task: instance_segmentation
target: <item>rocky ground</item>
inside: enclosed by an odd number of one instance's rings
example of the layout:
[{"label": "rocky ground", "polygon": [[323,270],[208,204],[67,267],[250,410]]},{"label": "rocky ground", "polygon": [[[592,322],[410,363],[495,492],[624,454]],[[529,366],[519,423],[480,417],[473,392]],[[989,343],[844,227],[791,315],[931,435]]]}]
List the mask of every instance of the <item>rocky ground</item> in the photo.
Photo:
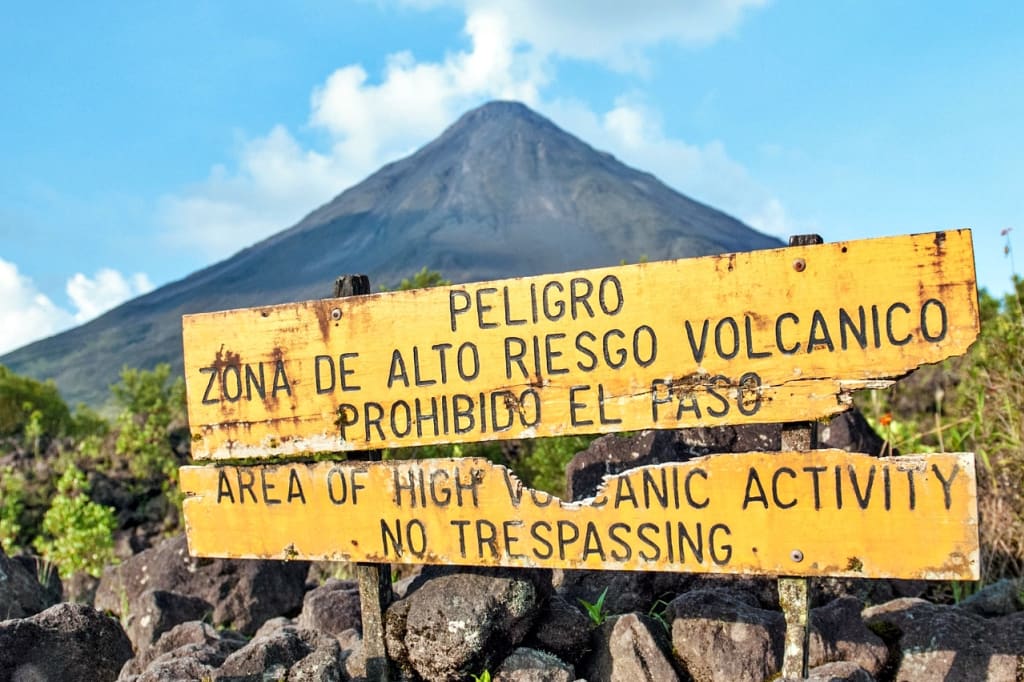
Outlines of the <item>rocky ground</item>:
[{"label": "rocky ground", "polygon": [[[324,574],[334,568],[310,563],[197,559],[188,555],[184,537],[177,535],[109,567],[97,584],[77,579],[63,586],[28,557],[0,557],[0,626],[0,682],[28,680],[254,680],[366,680],[356,583]],[[394,585],[396,598],[386,613],[387,648],[398,680],[471,680],[487,672],[494,681],[760,681],[779,677],[785,627],[774,580],[766,578],[701,576],[686,574],[526,570],[516,571],[430,567]],[[812,680],[1024,680],[1024,581],[1002,580],[954,605],[928,602],[929,584],[917,581],[820,580],[813,581],[809,661]],[[586,494],[592,477],[631,466],[716,451],[751,448],[752,438],[771,450],[773,433],[736,432],[721,442],[699,443],[685,434],[647,433],[628,439],[600,439],[570,466],[570,489],[576,498]],[[829,445],[851,445],[859,436],[857,424],[833,424],[822,437]],[[582,602],[594,603],[604,593],[603,623],[587,615]]]}]

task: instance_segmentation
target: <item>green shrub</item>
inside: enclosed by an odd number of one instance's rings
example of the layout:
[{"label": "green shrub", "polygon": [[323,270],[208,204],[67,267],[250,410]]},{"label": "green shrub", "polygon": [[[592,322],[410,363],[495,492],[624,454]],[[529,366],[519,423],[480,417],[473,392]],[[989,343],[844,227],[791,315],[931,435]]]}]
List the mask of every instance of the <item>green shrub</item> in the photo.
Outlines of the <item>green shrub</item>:
[{"label": "green shrub", "polygon": [[23,528],[22,521],[22,516],[24,512],[25,484],[24,476],[11,465],[0,469],[0,546],[6,554],[10,555],[23,544],[24,539],[20,537]]},{"label": "green shrub", "polygon": [[92,502],[88,496],[89,486],[84,473],[74,465],[67,468],[57,483],[57,493],[43,518],[43,534],[35,539],[34,545],[46,561],[57,566],[61,575],[67,577],[78,571],[83,571],[98,578],[104,566],[114,561],[113,542],[113,532],[117,526],[114,509]]},{"label": "green shrub", "polygon": [[27,425],[32,431],[31,437],[36,438],[61,436],[67,431],[71,423],[71,415],[56,386],[52,381],[42,382],[11,372],[7,367],[0,365],[0,437],[24,437]]},{"label": "green shrub", "polygon": [[177,475],[177,461],[171,448],[168,433],[171,423],[184,421],[184,383],[181,377],[170,382],[170,366],[161,363],[151,371],[126,368],[122,370],[120,383],[110,386],[114,401],[119,410],[116,422],[118,433],[116,444],[116,453],[126,458],[131,474],[144,480],[162,480],[165,490],[174,487]]}]

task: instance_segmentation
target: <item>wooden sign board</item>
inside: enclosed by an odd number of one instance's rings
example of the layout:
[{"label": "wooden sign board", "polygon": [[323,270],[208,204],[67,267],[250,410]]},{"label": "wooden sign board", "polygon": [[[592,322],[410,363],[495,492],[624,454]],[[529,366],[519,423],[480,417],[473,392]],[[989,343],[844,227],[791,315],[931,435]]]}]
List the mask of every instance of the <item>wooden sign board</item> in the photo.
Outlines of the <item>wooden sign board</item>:
[{"label": "wooden sign board", "polygon": [[595,498],[574,504],[523,487],[508,469],[477,458],[370,463],[329,462],[250,466],[191,466],[180,469],[190,552],[195,556],[330,560],[487,566],[672,571],[774,575],[978,580],[979,574],[975,468],[973,454],[914,455],[883,459],[836,450],[806,452],[725,454],[635,469],[606,479]]},{"label": "wooden sign board", "polygon": [[189,414],[195,459],[278,457],[305,453],[631,430],[795,421],[822,417],[847,409],[852,391],[965,352],[980,329],[970,231],[962,230],[623,266],[562,274],[185,316],[183,328]]}]

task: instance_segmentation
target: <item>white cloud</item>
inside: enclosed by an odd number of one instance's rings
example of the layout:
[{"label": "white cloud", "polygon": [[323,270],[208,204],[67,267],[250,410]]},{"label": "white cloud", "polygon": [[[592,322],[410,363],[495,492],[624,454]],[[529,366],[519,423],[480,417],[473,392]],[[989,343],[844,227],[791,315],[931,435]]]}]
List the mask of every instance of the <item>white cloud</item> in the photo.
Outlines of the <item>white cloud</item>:
[{"label": "white cloud", "polygon": [[74,319],[76,323],[82,323],[94,318],[128,299],[149,292],[154,288],[147,275],[143,273],[136,273],[129,278],[124,277],[120,272],[105,267],[97,272],[95,278],[90,278],[81,273],[77,273],[67,281],[66,291],[76,309]]},{"label": "white cloud", "polygon": [[433,62],[418,61],[409,51],[391,54],[378,81],[357,63],[339,68],[311,93],[309,127],[326,135],[322,151],[307,149],[283,126],[242,144],[236,170],[217,165],[204,183],[163,200],[162,217],[169,238],[174,244],[198,249],[212,259],[220,259],[295,223],[304,215],[386,163],[407,154],[432,139],[466,110],[490,99],[517,99],[540,110],[571,132],[610,151],[636,167],[653,172],[675,188],[772,231],[784,230],[784,210],[716,141],[698,146],[666,136],[657,115],[626,97],[601,114],[578,102],[544,99],[542,92],[551,82],[555,55],[594,60],[621,66],[638,56],[642,47],[669,40],[692,45],[708,43],[732,31],[747,9],[763,4],[765,0],[650,0],[625,4],[614,1],[552,3],[535,0],[499,3],[495,0],[415,0],[409,4],[421,7],[448,3],[464,7],[470,47]]},{"label": "white cloud", "polygon": [[628,3],[617,0],[566,0],[555,2],[548,0],[405,0],[404,4],[421,7],[452,5],[464,8],[469,15],[479,12],[499,11],[506,17],[509,37],[515,42],[527,43],[540,53],[602,62],[619,70],[643,70],[647,65],[642,49],[664,41],[694,46],[707,45],[731,33],[748,10],[765,5],[768,0],[634,0]]},{"label": "white cloud", "polygon": [[0,346],[0,353],[5,353],[93,318],[128,299],[154,289],[146,274],[137,273],[127,278],[113,269],[101,269],[93,279],[78,272],[68,280],[66,289],[74,310],[69,310],[56,304],[48,297],[39,291],[32,279],[20,273],[17,265],[0,258]]},{"label": "white cloud", "polygon": [[48,297],[38,291],[31,279],[21,274],[15,264],[0,258],[0,331],[0,353],[4,353],[36,340],[50,335],[70,325],[73,319],[71,314],[55,305]]}]

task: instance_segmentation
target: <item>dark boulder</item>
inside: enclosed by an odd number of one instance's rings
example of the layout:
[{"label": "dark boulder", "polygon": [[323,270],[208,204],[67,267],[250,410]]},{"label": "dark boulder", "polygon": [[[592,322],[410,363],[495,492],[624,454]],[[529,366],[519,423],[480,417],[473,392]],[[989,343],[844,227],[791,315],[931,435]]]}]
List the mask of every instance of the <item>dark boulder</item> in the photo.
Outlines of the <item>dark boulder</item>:
[{"label": "dark boulder", "polygon": [[811,610],[811,631],[809,652],[809,666],[814,667],[835,662],[852,662],[872,676],[878,676],[887,663],[889,652],[883,640],[866,627],[861,617],[862,604],[858,599],[850,596],[837,599],[827,605]]},{"label": "dark boulder", "polygon": [[336,635],[350,628],[361,629],[361,614],[358,584],[353,581],[346,581],[330,578],[323,585],[306,593],[301,612],[297,619],[297,625],[302,628],[311,629]]},{"label": "dark boulder", "polygon": [[342,679],[343,664],[340,647],[334,638],[324,634],[287,625],[256,636],[247,644],[230,655],[219,669],[217,679],[234,682],[261,682],[265,679],[299,680]]},{"label": "dark boulder", "polygon": [[552,654],[546,652],[524,647],[520,647],[512,652],[499,666],[492,677],[493,682],[573,682],[576,678],[573,667]]},{"label": "dark boulder", "polygon": [[89,606],[62,602],[31,617],[0,622],[0,682],[16,680],[89,680],[97,682],[116,680],[122,667],[132,656],[131,643],[118,622]]},{"label": "dark boulder", "polygon": [[230,654],[242,647],[247,642],[244,637],[230,630],[218,631],[209,624],[197,621],[192,621],[177,625],[163,634],[153,645],[143,649],[123,667],[120,680],[128,680],[144,673],[147,678],[161,679],[158,674],[169,678],[186,676],[188,670],[200,670],[204,666],[213,670],[220,666]]},{"label": "dark boulder", "polygon": [[904,598],[864,610],[863,616],[869,628],[881,635],[898,654],[896,680],[943,680],[947,682],[966,682],[974,680],[1017,680],[1024,669],[1024,612],[988,619],[954,606],[938,605],[919,599]]},{"label": "dark boulder", "polygon": [[451,573],[426,581],[404,598],[391,605],[386,614],[387,653],[403,669],[414,672],[429,682],[461,680],[502,660],[520,643],[531,628],[546,595],[544,584],[535,581],[543,572],[519,571],[479,571]]},{"label": "dark boulder", "polygon": [[611,618],[595,631],[592,638],[594,653],[583,663],[585,678],[591,682],[676,682],[683,678],[674,663],[668,636],[663,624],[643,615],[632,613]]},{"label": "dark boulder", "polygon": [[40,583],[34,570],[36,562],[23,560],[19,558],[9,558],[0,549],[0,620],[12,618],[23,618],[40,612],[59,601],[59,580],[55,596],[53,588]]},{"label": "dark boulder", "polygon": [[590,650],[590,636],[594,623],[578,606],[570,603],[557,594],[549,598],[538,616],[536,626],[525,642],[530,647],[552,653],[563,660],[574,664]]},{"label": "dark boulder", "polygon": [[671,625],[672,643],[677,656],[695,682],[761,682],[777,674],[781,667],[785,628],[782,612],[762,609],[754,597],[742,592],[736,593],[722,589],[700,589],[683,594],[671,602],[666,610],[665,618]]},{"label": "dark boulder", "polygon": [[251,636],[268,618],[298,613],[305,591],[305,579],[309,563],[251,560],[204,559],[190,557],[185,537],[181,534],[105,570],[96,594],[95,603],[98,608],[123,616],[141,612],[144,607],[140,599],[147,590],[161,590],[198,598],[212,605],[212,624],[228,627]]}]

